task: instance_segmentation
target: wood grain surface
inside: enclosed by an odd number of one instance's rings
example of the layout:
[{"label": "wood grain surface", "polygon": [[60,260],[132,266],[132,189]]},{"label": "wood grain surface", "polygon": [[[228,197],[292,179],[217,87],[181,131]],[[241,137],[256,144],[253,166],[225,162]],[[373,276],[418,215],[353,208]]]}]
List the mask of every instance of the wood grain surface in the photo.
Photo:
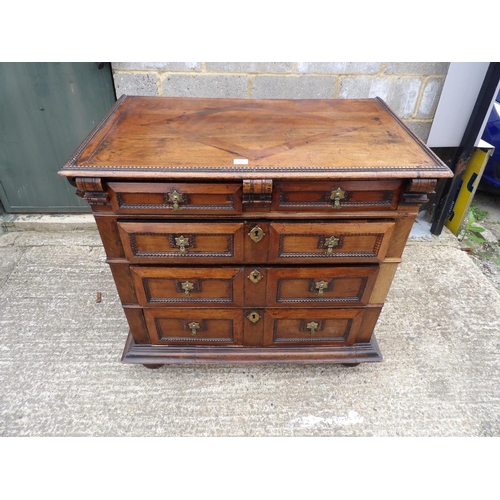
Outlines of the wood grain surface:
[{"label": "wood grain surface", "polygon": [[186,176],[190,178],[235,178],[250,177],[268,178],[299,175],[311,178],[327,178],[348,173],[355,178],[385,171],[389,177],[450,177],[451,172],[393,113],[380,99],[338,100],[265,100],[177,98],[127,96],[120,99],[110,113],[91,133],[61,170],[61,175],[105,175],[109,177],[142,177],[169,178]]}]

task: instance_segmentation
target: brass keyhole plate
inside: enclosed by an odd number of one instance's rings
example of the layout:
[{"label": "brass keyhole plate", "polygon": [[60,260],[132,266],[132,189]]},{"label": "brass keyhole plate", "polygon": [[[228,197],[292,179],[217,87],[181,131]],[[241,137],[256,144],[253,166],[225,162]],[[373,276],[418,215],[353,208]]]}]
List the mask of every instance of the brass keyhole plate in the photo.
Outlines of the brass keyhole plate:
[{"label": "brass keyhole plate", "polygon": [[253,311],[247,315],[247,319],[253,323],[255,324],[255,323],[259,321],[261,317],[257,312]]},{"label": "brass keyhole plate", "polygon": [[262,240],[262,239],[265,235],[264,231],[257,225],[252,228],[248,234],[252,240],[256,243]]},{"label": "brass keyhole plate", "polygon": [[255,270],[251,272],[247,277],[251,282],[255,284],[259,282],[263,279],[263,276],[261,272],[257,270]]}]

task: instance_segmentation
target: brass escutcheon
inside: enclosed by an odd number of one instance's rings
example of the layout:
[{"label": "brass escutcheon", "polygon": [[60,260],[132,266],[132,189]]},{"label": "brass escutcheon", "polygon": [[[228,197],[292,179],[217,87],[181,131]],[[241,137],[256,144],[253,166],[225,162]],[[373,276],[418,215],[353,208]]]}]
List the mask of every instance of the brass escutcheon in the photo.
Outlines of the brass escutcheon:
[{"label": "brass escutcheon", "polygon": [[335,237],[336,236],[332,236],[326,239],[324,244],[327,249],[327,254],[333,254],[333,248],[339,245],[339,238]]},{"label": "brass escutcheon", "polygon": [[194,285],[192,282],[186,281],[181,284],[182,291],[183,290],[185,295],[189,296],[190,295],[190,291],[194,289]]},{"label": "brass escutcheon", "polygon": [[333,208],[337,209],[341,207],[340,203],[340,199],[341,200],[345,199],[345,191],[340,187],[336,188],[338,189],[332,190],[331,194],[330,199],[334,201]]},{"label": "brass escutcheon", "polygon": [[261,317],[257,312],[253,311],[247,315],[247,319],[249,319],[254,324],[259,321]]},{"label": "brass escutcheon", "polygon": [[185,202],[184,196],[176,190],[174,190],[168,193],[168,201],[172,203],[173,203],[173,210],[178,210],[179,208],[179,203],[181,203]]},{"label": "brass escutcheon", "polygon": [[315,334],[316,329],[319,327],[319,323],[318,323],[314,321],[310,321],[306,326],[307,329],[311,331],[310,332],[311,334]]},{"label": "brass escutcheon", "polygon": [[261,281],[263,277],[262,273],[256,269],[257,270],[252,271],[247,277],[251,282],[255,284]]},{"label": "brass escutcheon", "polygon": [[185,238],[182,234],[180,237],[176,237],[175,239],[175,243],[177,247],[178,246],[180,250],[180,253],[186,253],[186,246],[189,246],[189,238]]},{"label": "brass escutcheon", "polygon": [[316,282],[315,283],[315,288],[318,292],[318,295],[321,296],[323,295],[324,291],[328,286],[328,282],[323,280],[322,281]]},{"label": "brass escutcheon", "polygon": [[197,322],[193,322],[195,321],[188,323],[188,326],[191,330],[191,332],[193,336],[197,335],[197,330],[200,329],[200,324]]},{"label": "brass escutcheon", "polygon": [[257,225],[252,228],[248,234],[252,240],[256,243],[262,240],[262,239],[265,235],[264,231]]}]

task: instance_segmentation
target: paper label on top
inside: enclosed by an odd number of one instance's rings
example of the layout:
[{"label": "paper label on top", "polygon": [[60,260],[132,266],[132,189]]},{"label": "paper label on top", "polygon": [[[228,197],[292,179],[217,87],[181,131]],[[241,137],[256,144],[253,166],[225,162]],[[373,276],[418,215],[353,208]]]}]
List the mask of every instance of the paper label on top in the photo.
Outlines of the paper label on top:
[{"label": "paper label on top", "polygon": [[244,165],[248,164],[248,159],[234,159],[233,162],[233,164],[238,165]]}]

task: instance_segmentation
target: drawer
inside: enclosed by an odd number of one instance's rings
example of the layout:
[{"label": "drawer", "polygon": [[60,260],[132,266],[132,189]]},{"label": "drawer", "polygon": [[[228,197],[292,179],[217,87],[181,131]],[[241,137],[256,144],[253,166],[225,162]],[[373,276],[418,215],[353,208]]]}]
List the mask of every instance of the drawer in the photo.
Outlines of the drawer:
[{"label": "drawer", "polygon": [[367,211],[396,210],[403,183],[399,180],[389,180],[377,181],[366,181],[310,182],[276,182],[273,192],[272,205],[272,211],[308,212],[329,212],[333,213],[349,211]]},{"label": "drawer", "polygon": [[362,323],[364,313],[366,309],[301,309],[289,310],[269,308],[264,311],[264,346],[307,345],[353,344]]},{"label": "drawer", "polygon": [[384,259],[395,224],[394,222],[347,222],[303,223],[282,223],[274,222],[270,224],[269,263],[285,263],[292,262],[296,263],[353,262],[379,262]]},{"label": "drawer", "polygon": [[395,224],[394,222],[317,222],[313,223],[275,222],[190,223],[168,222],[118,222],[117,226],[127,259],[132,263],[145,263],[186,264],[190,262],[197,264],[266,263],[338,263],[360,263],[379,262],[384,259]]},{"label": "drawer", "polygon": [[255,267],[239,268],[192,268],[137,266],[131,266],[130,270],[139,304],[143,306],[164,307],[261,307],[267,305],[274,307],[340,307],[348,305],[364,305],[368,303],[378,274],[379,266],[330,267],[272,268]]},{"label": "drawer", "polygon": [[243,311],[236,309],[170,309],[164,308],[162,309],[144,309],[144,316],[152,344],[157,344],[212,345],[242,345],[243,339]]},{"label": "drawer", "polygon": [[242,210],[242,183],[221,184],[215,183],[140,183],[108,182],[108,191],[113,211],[118,214],[162,214],[176,217],[180,215],[207,214],[211,215],[240,214]]},{"label": "drawer", "polygon": [[145,306],[150,305],[179,307],[208,306],[212,307],[243,306],[244,273],[242,268],[172,268],[131,266],[131,273],[139,303]]},{"label": "drawer", "polygon": [[269,268],[267,275],[267,305],[274,307],[326,307],[352,305],[363,305],[368,303],[378,274],[379,266],[373,266],[293,268]]},{"label": "drawer", "polygon": [[154,223],[118,222],[117,225],[127,259],[133,263],[162,263],[185,264],[189,262],[200,264],[229,263],[241,263],[243,259],[243,223],[172,223],[164,222]]}]

